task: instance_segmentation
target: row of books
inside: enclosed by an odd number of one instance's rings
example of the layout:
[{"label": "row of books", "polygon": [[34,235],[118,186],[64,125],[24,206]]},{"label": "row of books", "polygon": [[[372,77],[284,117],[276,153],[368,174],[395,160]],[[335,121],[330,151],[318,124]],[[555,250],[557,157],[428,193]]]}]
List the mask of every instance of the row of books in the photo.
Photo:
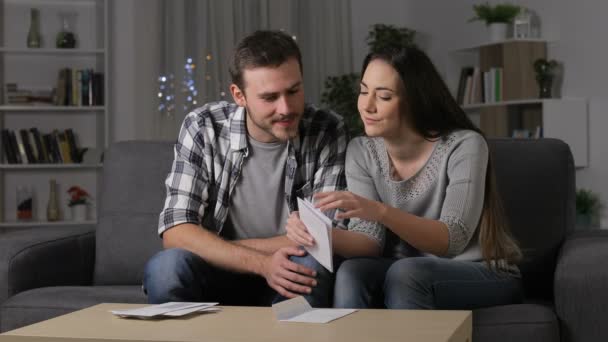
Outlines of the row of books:
[{"label": "row of books", "polygon": [[459,104],[463,105],[483,103],[491,103],[503,101],[503,69],[499,67],[492,67],[487,71],[481,72],[480,67],[464,67],[461,70],[457,95],[457,100]]},{"label": "row of books", "polygon": [[4,98],[4,103],[7,104],[23,105],[38,104],[46,104],[48,105],[53,104],[53,95],[51,90],[39,90],[19,89],[17,83],[7,83],[5,87]]},{"label": "row of books", "polygon": [[1,140],[3,148],[5,162],[11,164],[28,164],[51,163],[78,163],[82,162],[82,157],[85,150],[78,147],[74,133],[71,128],[61,131],[56,129],[47,134],[43,134],[36,128],[25,129],[15,130],[3,129],[1,133]]},{"label": "row of books", "polygon": [[104,77],[103,73],[95,72],[91,69],[87,69],[79,70],[71,68],[64,68],[59,71],[57,84],[55,104],[67,106],[96,106],[104,104]]}]

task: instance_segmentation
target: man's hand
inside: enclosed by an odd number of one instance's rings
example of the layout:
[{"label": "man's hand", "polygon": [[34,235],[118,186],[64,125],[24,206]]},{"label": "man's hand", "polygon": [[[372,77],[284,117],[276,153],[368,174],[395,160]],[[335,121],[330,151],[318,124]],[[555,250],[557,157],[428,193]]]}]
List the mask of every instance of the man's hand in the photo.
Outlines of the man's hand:
[{"label": "man's hand", "polygon": [[334,209],[341,209],[343,213],[336,214],[337,218],[343,219],[356,217],[363,220],[381,222],[386,214],[387,208],[383,203],[367,199],[348,191],[334,191],[332,192],[325,192],[314,195],[316,207],[323,211]]},{"label": "man's hand", "polygon": [[312,287],[317,285],[314,278],[317,274],[314,270],[298,264],[289,260],[290,255],[300,256],[304,256],[306,252],[296,247],[285,247],[280,249],[273,254],[267,257],[264,267],[264,276],[269,286],[286,298],[292,298],[302,294],[308,294],[312,291]]},{"label": "man's hand", "polygon": [[315,244],[314,239],[309,233],[306,227],[299,217],[299,212],[295,211],[290,214],[286,226],[287,237],[294,242],[299,245],[312,247]]}]

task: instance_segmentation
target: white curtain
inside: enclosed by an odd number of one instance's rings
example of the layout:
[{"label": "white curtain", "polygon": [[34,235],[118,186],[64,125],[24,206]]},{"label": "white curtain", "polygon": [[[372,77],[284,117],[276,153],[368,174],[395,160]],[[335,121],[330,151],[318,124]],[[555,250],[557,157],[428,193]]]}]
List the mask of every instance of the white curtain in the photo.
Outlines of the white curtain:
[{"label": "white curtain", "polygon": [[[233,48],[242,37],[259,29],[283,30],[296,38],[302,52],[306,101],[319,104],[325,78],[330,75],[336,75],[352,72],[350,9],[350,0],[160,0],[162,29],[160,59],[159,91],[157,95],[159,109],[155,114],[156,125],[159,138],[174,139],[185,114],[191,109],[207,102],[221,100],[232,101],[228,88],[230,81],[228,67]],[[195,67],[187,70],[189,59]],[[184,86],[184,81],[191,82]]]}]

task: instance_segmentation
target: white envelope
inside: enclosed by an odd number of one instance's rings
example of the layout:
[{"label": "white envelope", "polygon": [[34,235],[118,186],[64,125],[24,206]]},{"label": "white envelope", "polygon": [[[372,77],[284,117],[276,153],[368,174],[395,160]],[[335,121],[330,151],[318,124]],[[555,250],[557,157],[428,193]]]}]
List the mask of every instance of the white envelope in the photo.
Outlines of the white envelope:
[{"label": "white envelope", "polygon": [[163,317],[178,317],[198,311],[204,312],[210,309],[216,309],[213,307],[218,304],[217,302],[213,303],[189,302],[168,302],[163,304],[152,305],[134,309],[118,310],[111,310],[110,312],[118,316],[145,319]]},{"label": "white envelope", "polygon": [[345,316],[357,311],[356,309],[320,309],[312,308],[308,302],[301,296],[299,296],[276,304],[275,303],[272,307],[277,320],[287,322],[314,323],[328,323],[334,320]]},{"label": "white envelope", "polygon": [[332,228],[332,221],[319,210],[306,200],[298,198],[299,215],[301,220],[304,224],[310,234],[314,238],[315,243],[312,247],[304,246],[305,250],[317,260],[324,267],[331,272],[333,272],[333,261],[332,238],[331,230]]}]

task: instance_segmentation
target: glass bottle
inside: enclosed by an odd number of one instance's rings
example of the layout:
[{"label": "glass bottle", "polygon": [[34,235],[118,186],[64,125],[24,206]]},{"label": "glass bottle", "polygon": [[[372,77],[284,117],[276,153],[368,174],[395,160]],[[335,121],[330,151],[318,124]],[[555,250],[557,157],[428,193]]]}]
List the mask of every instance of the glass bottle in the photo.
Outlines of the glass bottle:
[{"label": "glass bottle", "polygon": [[60,12],[59,15],[61,21],[61,25],[62,29],[57,35],[56,42],[56,48],[75,48],[76,44],[76,38],[72,30],[70,21],[74,19],[76,13]]},{"label": "glass bottle", "polygon": [[27,38],[27,48],[41,48],[41,40],[39,22],[39,10],[35,8],[31,8],[30,13],[30,25]]},{"label": "glass bottle", "polygon": [[59,221],[59,209],[57,195],[57,182],[52,178],[49,182],[50,187],[49,194],[49,200],[47,206],[47,221]]}]

